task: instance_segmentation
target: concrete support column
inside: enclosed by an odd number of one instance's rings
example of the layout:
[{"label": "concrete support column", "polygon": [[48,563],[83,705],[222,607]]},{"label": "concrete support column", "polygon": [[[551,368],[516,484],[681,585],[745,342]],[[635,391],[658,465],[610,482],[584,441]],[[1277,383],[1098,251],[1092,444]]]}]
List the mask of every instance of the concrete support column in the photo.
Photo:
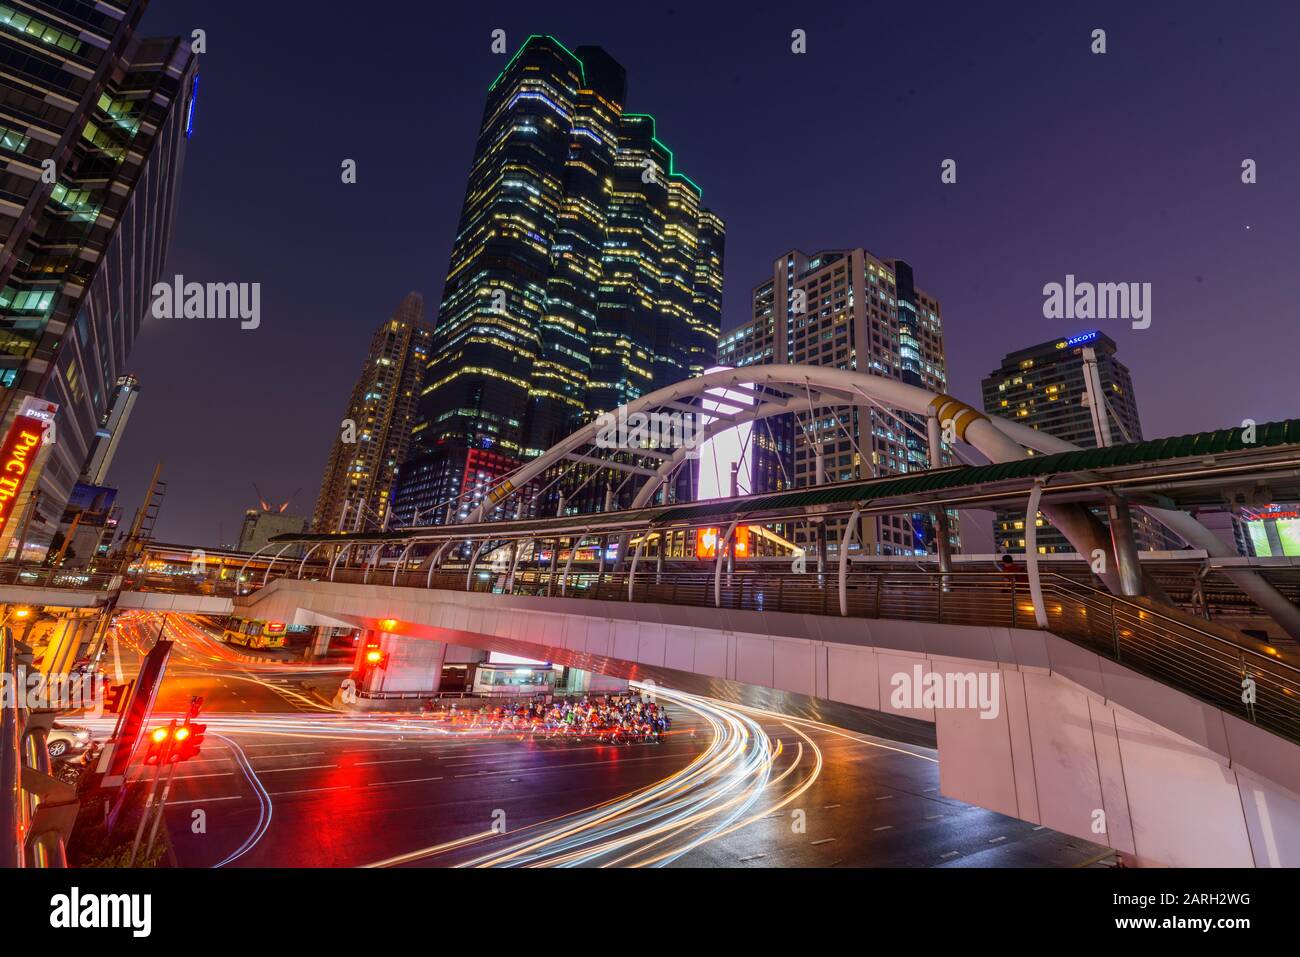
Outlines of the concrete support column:
[{"label": "concrete support column", "polygon": [[327,656],[331,640],[331,633],[333,629],[329,627],[317,627],[317,633],[311,642],[309,655],[312,660],[318,659]]},{"label": "concrete support column", "polygon": [[[446,650],[446,643],[366,629],[358,646],[352,679],[355,683],[355,700],[348,701],[341,693],[336,703],[357,710],[417,710],[424,699],[438,692]],[[384,668],[372,663],[367,658],[376,650],[387,658]]]},{"label": "concrete support column", "polygon": [[1108,516],[1113,548],[1117,563],[1121,594],[1125,596],[1139,596],[1143,594],[1142,573],[1132,523],[1131,511],[1126,500],[1116,496],[1108,502]]},{"label": "concrete support column", "polygon": [[71,670],[81,643],[84,619],[72,617],[63,617],[53,625],[40,668],[41,672],[47,675],[66,674]]}]

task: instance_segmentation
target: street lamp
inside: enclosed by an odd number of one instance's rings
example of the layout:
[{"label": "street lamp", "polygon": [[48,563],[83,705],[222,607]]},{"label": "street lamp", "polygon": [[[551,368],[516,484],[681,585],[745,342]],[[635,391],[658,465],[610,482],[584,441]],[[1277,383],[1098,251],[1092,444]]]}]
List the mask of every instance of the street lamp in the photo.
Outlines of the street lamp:
[{"label": "street lamp", "polygon": [[32,609],[25,606],[10,606],[3,618],[0,618],[0,628],[7,624],[11,618],[21,621],[29,619],[32,614]]}]

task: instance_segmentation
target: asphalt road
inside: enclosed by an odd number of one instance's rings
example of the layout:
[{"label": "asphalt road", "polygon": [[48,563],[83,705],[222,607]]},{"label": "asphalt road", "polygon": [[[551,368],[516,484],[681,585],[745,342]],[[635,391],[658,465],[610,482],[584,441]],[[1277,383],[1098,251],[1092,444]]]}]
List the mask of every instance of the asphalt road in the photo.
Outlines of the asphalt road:
[{"label": "asphalt road", "polygon": [[[177,644],[157,710],[182,712],[192,694],[203,694],[208,733],[202,756],[176,768],[165,820],[181,866],[674,866],[829,867],[1080,866],[1109,860],[1107,849],[941,796],[936,752],[823,725],[660,689],[676,721],[663,744],[616,745],[474,730],[421,716],[349,716],[332,712],[300,683],[323,672],[308,666],[253,660],[241,649],[231,649],[182,619],[168,627]],[[139,616],[123,625],[119,660],[128,675],[157,632],[157,616]]]}]

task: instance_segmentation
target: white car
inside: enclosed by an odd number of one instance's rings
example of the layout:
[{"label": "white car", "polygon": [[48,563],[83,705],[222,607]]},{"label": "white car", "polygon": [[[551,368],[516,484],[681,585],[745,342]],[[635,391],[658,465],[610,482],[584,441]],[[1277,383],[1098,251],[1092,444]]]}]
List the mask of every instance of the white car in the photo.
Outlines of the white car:
[{"label": "white car", "polygon": [[90,744],[92,739],[90,730],[77,726],[63,726],[56,723],[49,731],[47,735],[47,748],[50,758],[64,759],[83,752]]}]

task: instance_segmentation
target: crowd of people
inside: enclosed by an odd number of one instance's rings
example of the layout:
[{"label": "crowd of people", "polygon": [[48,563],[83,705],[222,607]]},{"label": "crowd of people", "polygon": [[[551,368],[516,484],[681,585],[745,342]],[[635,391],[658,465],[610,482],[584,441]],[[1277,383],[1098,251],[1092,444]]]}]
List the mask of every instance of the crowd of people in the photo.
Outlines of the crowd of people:
[{"label": "crowd of people", "polygon": [[639,694],[627,693],[618,695],[544,696],[475,708],[460,708],[454,702],[440,709],[454,725],[491,732],[526,733],[534,736],[588,738],[616,744],[627,744],[635,742],[660,743],[673,722],[664,707]]}]

